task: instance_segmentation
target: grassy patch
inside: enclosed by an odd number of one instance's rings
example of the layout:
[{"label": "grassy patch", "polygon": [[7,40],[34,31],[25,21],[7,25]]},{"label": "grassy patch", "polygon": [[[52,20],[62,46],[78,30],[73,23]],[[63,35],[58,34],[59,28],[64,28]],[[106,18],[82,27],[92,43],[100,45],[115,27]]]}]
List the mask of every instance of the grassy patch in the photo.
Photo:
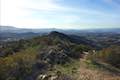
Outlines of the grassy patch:
[{"label": "grassy patch", "polygon": [[87,68],[95,69],[100,67],[94,62],[90,60],[85,60],[84,63],[85,63]]},{"label": "grassy patch", "polygon": [[54,69],[57,71],[59,71],[63,74],[67,74],[72,75],[77,72],[77,70],[80,66],[80,64],[78,60],[72,60],[72,61],[67,63],[63,65],[55,65]]}]

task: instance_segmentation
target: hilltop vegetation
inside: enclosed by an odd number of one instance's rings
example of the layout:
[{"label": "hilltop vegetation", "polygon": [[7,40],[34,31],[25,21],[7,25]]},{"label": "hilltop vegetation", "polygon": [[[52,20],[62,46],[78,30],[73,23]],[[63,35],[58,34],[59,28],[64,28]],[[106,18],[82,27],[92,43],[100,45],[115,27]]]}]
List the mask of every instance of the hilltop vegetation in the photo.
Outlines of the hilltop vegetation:
[{"label": "hilltop vegetation", "polygon": [[[116,75],[115,73],[110,71],[111,74],[119,78],[114,78],[113,76],[113,80],[120,79],[118,75],[120,67],[120,53],[119,55],[120,46],[115,46],[108,48],[104,48],[98,51],[95,51],[96,47],[96,45],[91,40],[87,39],[84,37],[72,36],[61,33],[54,31],[50,33],[51,34],[35,37],[31,39],[24,40],[14,41],[9,42],[1,43],[0,48],[0,80],[104,80],[99,77],[94,79],[87,76],[90,74],[91,76],[91,73],[89,73],[83,76],[83,73],[79,71],[82,69],[86,71],[92,71],[91,69],[97,70],[99,73],[99,68],[101,68],[105,70],[106,71],[109,69],[107,68],[112,68],[113,72],[114,71],[118,73]],[[99,64],[103,65],[101,64],[104,63],[111,65],[108,67],[107,65],[106,68],[102,66],[97,65]]]}]

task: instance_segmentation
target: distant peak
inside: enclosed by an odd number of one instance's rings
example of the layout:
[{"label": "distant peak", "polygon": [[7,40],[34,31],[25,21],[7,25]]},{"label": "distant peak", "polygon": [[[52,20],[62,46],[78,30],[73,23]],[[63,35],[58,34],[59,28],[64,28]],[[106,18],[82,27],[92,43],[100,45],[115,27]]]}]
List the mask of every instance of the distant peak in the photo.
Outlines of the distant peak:
[{"label": "distant peak", "polygon": [[68,36],[64,34],[56,31],[53,31],[48,34],[51,36]]},{"label": "distant peak", "polygon": [[49,33],[51,34],[63,34],[61,33],[56,31],[52,31],[52,32]]},{"label": "distant peak", "polygon": [[53,31],[49,33],[49,36],[55,38],[53,37],[58,37],[62,39],[64,39],[68,38],[68,34],[67,36],[66,34],[55,31]]}]

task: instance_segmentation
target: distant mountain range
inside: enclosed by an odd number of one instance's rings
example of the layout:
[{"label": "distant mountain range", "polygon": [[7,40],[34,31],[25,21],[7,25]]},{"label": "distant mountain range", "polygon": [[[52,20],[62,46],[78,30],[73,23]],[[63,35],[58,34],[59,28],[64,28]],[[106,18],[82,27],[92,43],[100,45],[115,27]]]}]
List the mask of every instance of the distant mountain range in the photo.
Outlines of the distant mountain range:
[{"label": "distant mountain range", "polygon": [[95,29],[86,29],[82,30],[78,29],[68,29],[66,30],[53,28],[49,28],[35,29],[30,29],[22,28],[18,28],[10,26],[0,26],[0,34],[2,32],[6,33],[5,32],[9,33],[7,32],[12,33],[25,33],[29,32],[38,33],[48,33],[52,31],[58,31],[64,33],[69,33],[67,34],[78,32],[76,33],[80,32],[78,33],[82,32],[87,32],[94,33],[98,32],[96,33],[110,32],[120,33],[120,28],[109,28]]},{"label": "distant mountain range", "polygon": [[26,39],[31,38],[37,36],[44,35],[42,34],[47,34],[52,31],[54,30],[57,31],[62,31],[58,29],[52,29],[54,28],[50,29],[32,29],[18,28],[10,26],[0,26],[0,41],[10,41],[22,39]]},{"label": "distant mountain range", "polygon": [[44,29],[46,28],[40,29],[30,29],[22,28],[18,28],[10,26],[0,26],[0,32],[4,32],[5,34],[5,32],[9,33],[7,32],[12,33],[25,33],[29,32],[38,33],[48,33],[52,31],[62,31],[59,29],[52,28],[48,28]]},{"label": "distant mountain range", "polygon": [[[54,33],[54,37],[56,35],[58,35],[57,31],[58,33],[59,32],[62,33],[64,33],[60,35],[59,37],[62,37],[62,39],[67,38],[70,40],[72,40],[72,42],[77,42],[79,45],[79,41],[81,44],[83,41],[83,44],[85,39],[87,43],[85,44],[89,44],[92,43],[93,47],[96,43],[97,44],[102,47],[105,44],[108,46],[110,45],[108,44],[119,44],[120,42],[119,37],[120,39],[119,34],[120,36],[120,28],[115,28],[111,29],[113,28],[107,29],[95,29],[79,30],[74,30],[76,29],[72,30],[74,29],[65,30],[52,28],[48,29],[50,28],[46,29],[29,29],[19,28],[8,26],[0,26],[0,42],[13,41],[19,40],[22,39],[29,39],[35,37],[44,35],[48,35],[50,32],[54,31]],[[66,36],[67,35],[71,36],[69,37],[64,37],[64,38],[61,36]],[[91,40],[94,42],[89,41],[87,40]],[[111,41],[111,43],[110,43],[107,42]],[[97,43],[101,43],[100,45]],[[52,32],[51,34],[53,35]],[[63,34],[67,34],[65,35],[64,35]],[[81,39],[82,37],[82,41]],[[101,45],[102,43],[103,45]],[[70,39],[71,38],[73,39]]]}]

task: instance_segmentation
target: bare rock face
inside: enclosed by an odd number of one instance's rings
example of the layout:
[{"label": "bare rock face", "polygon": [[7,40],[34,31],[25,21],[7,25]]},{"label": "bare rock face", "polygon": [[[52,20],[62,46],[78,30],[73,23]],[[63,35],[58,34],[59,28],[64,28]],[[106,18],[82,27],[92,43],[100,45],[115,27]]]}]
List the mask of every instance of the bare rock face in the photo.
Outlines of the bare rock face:
[{"label": "bare rock face", "polygon": [[51,47],[50,49],[50,47],[45,51],[41,51],[43,52],[39,53],[39,59],[44,60],[42,61],[46,61],[51,64],[63,64],[67,62],[68,60],[69,62],[69,56],[66,54],[70,53],[66,50],[65,49],[61,49],[61,47],[55,46]]}]

